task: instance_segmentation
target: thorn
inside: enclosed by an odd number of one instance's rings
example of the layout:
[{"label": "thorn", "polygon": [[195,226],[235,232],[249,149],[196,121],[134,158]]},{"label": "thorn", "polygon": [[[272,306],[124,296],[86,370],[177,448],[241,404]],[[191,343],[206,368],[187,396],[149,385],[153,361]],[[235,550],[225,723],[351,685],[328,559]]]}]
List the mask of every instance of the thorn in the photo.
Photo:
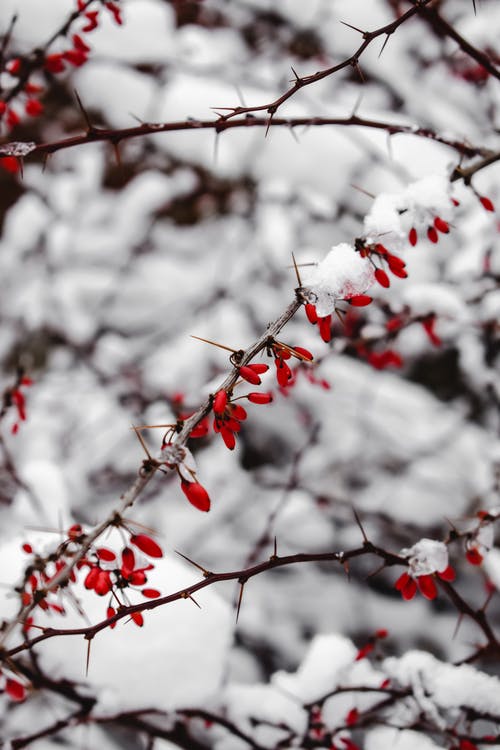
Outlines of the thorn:
[{"label": "thorn", "polygon": [[87,648],[86,661],[85,673],[85,677],[88,677],[89,666],[90,660],[90,654],[91,644],[93,636],[89,637],[85,636],[88,642]]},{"label": "thorn", "polygon": [[213,163],[215,167],[217,165],[219,148],[219,135],[220,135],[216,130],[215,132],[213,154]]},{"label": "thorn", "polygon": [[265,137],[267,137],[272,121],[272,119],[274,115],[274,113],[271,113],[270,115],[266,126]]},{"label": "thorn", "polygon": [[387,34],[381,49],[379,53],[378,58],[380,58],[388,42],[390,35],[391,34]]},{"label": "thorn", "polygon": [[176,554],[177,554],[194,566],[202,572],[204,577],[209,577],[213,575],[210,571],[207,570],[197,563],[179,551],[175,550]]},{"label": "thorn", "polygon": [[289,127],[289,131],[293,138],[297,144],[300,144],[300,141],[295,131],[293,126],[290,123]]},{"label": "thorn", "polygon": [[473,7],[474,13],[474,15],[477,15],[476,2],[476,0],[472,0]]},{"label": "thorn", "polygon": [[121,166],[122,162],[121,161],[121,155],[118,142],[113,142],[112,145],[117,165],[117,166]]},{"label": "thorn", "polygon": [[134,430],[136,430],[135,431],[143,429],[165,428],[175,428],[177,424],[158,424],[156,425],[139,425],[135,427],[130,428]]},{"label": "thorn", "polygon": [[202,609],[198,602],[196,601],[192,595],[188,595],[188,598],[200,609]]},{"label": "thorn", "polygon": [[276,560],[278,556],[277,553],[277,538],[278,537],[274,536],[273,548],[273,552],[270,558],[270,560]]},{"label": "thorn", "polygon": [[350,24],[346,22],[342,21],[340,21],[340,23],[356,31],[362,35],[363,36],[367,33],[363,31],[357,27]]},{"label": "thorn", "polygon": [[83,116],[87,126],[88,133],[93,132],[95,129],[91,122],[88,114],[83,105],[79,95],[75,88],[74,94],[79,108]]},{"label": "thorn", "polygon": [[353,183],[350,183],[350,186],[356,190],[364,194],[374,200],[376,196],[372,193],[357,185]]},{"label": "thorn", "polygon": [[370,542],[369,541],[365,531],[363,527],[359,516],[356,510],[353,507],[353,513],[357,524],[360,530],[363,537],[363,541],[366,543]]},{"label": "thorn", "polygon": [[132,426],[131,429],[133,429],[143,449],[147,456],[150,461],[154,461],[150,453],[142,436],[139,431],[139,428]]},{"label": "thorn", "polygon": [[358,61],[356,59],[353,64],[353,65],[357,72],[359,76],[362,83],[365,83],[365,80],[361,69]]},{"label": "thorn", "polygon": [[293,251],[291,254],[292,256],[293,264],[295,271],[298,284],[299,287],[302,287],[302,284],[300,275],[296,261]]},{"label": "thorn", "polygon": [[301,80],[293,66],[291,66],[291,69],[293,73],[295,82],[297,82]]},{"label": "thorn", "polygon": [[355,117],[358,109],[360,105],[363,98],[364,92],[360,92],[360,93],[357,98],[356,102],[353,108],[351,115],[351,117]]},{"label": "thorn", "polygon": [[349,582],[350,582],[350,569],[349,562],[347,559],[343,564],[344,570]]},{"label": "thorn", "polygon": [[235,89],[237,93],[237,95],[240,101],[241,106],[244,108],[247,106],[242,92],[241,89],[238,84],[235,84]]},{"label": "thorn", "polygon": [[189,335],[193,338],[201,341],[215,346],[228,351],[235,353],[238,351],[234,349],[216,342],[194,335]]},{"label": "thorn", "polygon": [[454,631],[452,637],[453,641],[458,634],[458,632],[463,620],[463,613],[459,613]]},{"label": "thorn", "polygon": [[240,589],[237,606],[236,621],[236,625],[238,622],[243,594],[244,586],[246,582],[246,580],[245,579],[241,580],[240,578]]},{"label": "thorn", "polygon": [[334,308],[334,311],[340,322],[342,326],[345,326],[345,322],[342,316],[345,312],[340,310],[336,308]]}]

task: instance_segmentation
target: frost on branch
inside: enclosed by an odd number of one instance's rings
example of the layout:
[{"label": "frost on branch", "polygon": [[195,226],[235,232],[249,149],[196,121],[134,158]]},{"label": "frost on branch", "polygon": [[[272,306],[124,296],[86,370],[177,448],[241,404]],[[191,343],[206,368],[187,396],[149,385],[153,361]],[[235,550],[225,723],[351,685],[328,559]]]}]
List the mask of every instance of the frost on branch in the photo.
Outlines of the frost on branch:
[{"label": "frost on branch", "polygon": [[333,247],[326,257],[310,271],[304,275],[303,285],[309,294],[308,300],[315,304],[318,317],[324,317],[330,315],[335,309],[336,303],[340,300],[364,293],[374,282],[374,272],[369,260],[358,255],[352,246],[346,243],[342,243]]},{"label": "frost on branch", "polygon": [[31,152],[36,148],[36,143],[32,142],[18,142],[14,141],[4,144],[0,145],[0,154],[6,156],[23,157],[27,155]]}]

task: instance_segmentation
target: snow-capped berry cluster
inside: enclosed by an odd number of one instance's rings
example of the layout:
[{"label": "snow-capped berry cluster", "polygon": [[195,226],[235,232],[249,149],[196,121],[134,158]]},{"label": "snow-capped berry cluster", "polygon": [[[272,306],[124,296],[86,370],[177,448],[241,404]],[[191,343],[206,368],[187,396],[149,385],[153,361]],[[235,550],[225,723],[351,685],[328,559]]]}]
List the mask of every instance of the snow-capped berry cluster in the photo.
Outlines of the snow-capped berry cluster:
[{"label": "snow-capped berry cluster", "polygon": [[395,586],[405,600],[411,600],[415,595],[418,589],[424,597],[431,600],[436,598],[438,592],[435,581],[435,576],[449,583],[455,579],[454,569],[449,564],[447,546],[442,542],[424,538],[410,548],[401,550],[401,555],[408,559],[408,571],[404,572],[396,581]]}]

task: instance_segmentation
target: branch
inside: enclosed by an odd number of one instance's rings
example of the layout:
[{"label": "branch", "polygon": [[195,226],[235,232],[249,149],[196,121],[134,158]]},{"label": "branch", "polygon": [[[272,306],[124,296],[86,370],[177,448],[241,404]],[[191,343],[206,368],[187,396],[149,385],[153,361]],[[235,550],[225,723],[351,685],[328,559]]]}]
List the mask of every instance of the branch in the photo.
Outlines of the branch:
[{"label": "branch", "polygon": [[32,648],[39,643],[57,636],[67,636],[82,635],[88,640],[92,639],[97,633],[118,621],[136,612],[141,612],[154,609],[176,601],[189,598],[198,591],[219,582],[243,579],[248,580],[266,571],[290,565],[312,562],[336,562],[342,565],[349,560],[368,554],[376,555],[384,561],[384,566],[407,565],[407,559],[385,550],[369,542],[364,542],[362,546],[341,552],[313,553],[301,553],[280,557],[272,555],[270,559],[247,568],[239,570],[221,573],[206,572],[202,580],[166,596],[134,605],[123,607],[113,616],[91,626],[69,629],[47,628],[44,633],[34,639],[27,639],[21,644],[4,653],[4,658],[11,658],[16,655]]},{"label": "branch", "polygon": [[[116,147],[123,140],[166,132],[185,131],[214,130],[218,133],[231,129],[259,127],[271,128],[282,127],[294,128],[301,126],[307,127],[336,126],[356,126],[387,131],[388,135],[407,134],[429,139],[447,146],[468,157],[479,156],[488,157],[491,152],[483,147],[471,145],[464,141],[443,136],[428,128],[414,125],[397,124],[365,118],[354,115],[343,118],[302,117],[288,118],[263,118],[249,115],[243,118],[232,120],[192,120],[157,123],[144,123],[138,126],[120,129],[93,128],[83,134],[36,145],[29,153],[46,156],[65,149],[96,142],[107,142]],[[8,153],[10,143],[0,146],[3,153]]]}]

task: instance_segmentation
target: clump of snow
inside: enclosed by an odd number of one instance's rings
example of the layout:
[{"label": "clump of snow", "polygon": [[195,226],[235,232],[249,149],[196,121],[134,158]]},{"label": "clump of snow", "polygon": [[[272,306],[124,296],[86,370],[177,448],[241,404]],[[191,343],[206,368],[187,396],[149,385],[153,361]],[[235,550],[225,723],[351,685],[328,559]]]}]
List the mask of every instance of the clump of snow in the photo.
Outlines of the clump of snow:
[{"label": "clump of snow", "polygon": [[496,677],[488,675],[469,665],[464,664],[459,666],[443,663],[429,653],[415,650],[406,653],[400,658],[391,657],[384,660],[383,666],[389,677],[397,682],[403,687],[411,687],[415,692],[415,687],[418,683],[426,696],[439,710],[458,707],[475,709],[481,713],[499,714],[500,708],[500,680]]},{"label": "clump of snow", "polygon": [[448,550],[445,543],[425,538],[423,538],[410,548],[401,549],[401,554],[408,559],[409,565],[412,575],[416,576],[427,575],[437,572],[443,572],[448,566]]},{"label": "clump of snow", "polygon": [[310,299],[316,306],[318,316],[325,317],[333,312],[338,301],[365,292],[372,284],[374,280],[372,267],[368,259],[360,257],[351,245],[344,243],[332,247],[328,254],[314,269],[307,273],[303,279],[303,285],[310,293]]},{"label": "clump of snow", "polygon": [[366,737],[364,746],[365,750],[387,750],[387,748],[394,748],[394,750],[442,750],[442,746],[435,744],[432,740],[421,733],[411,730],[402,730],[391,727],[377,727],[369,732]]},{"label": "clump of snow", "polygon": [[380,242],[387,245],[395,250],[400,250],[406,241],[408,230],[413,227],[417,229],[426,229],[433,224],[434,218],[438,216],[445,220],[449,220],[452,214],[453,206],[450,197],[450,186],[448,177],[444,175],[432,175],[411,183],[403,190],[397,193],[382,193],[378,195],[364,221],[365,236],[369,242]]}]

